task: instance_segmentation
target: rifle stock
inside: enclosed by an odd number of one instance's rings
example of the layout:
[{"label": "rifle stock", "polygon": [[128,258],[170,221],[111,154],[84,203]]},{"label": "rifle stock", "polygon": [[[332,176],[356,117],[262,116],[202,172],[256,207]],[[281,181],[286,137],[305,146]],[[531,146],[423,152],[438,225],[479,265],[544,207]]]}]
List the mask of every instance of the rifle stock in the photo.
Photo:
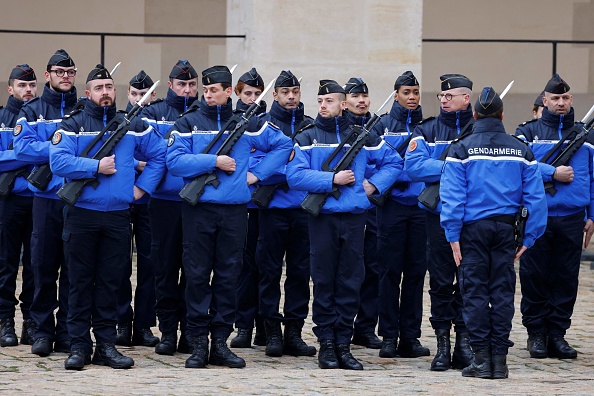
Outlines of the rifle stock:
[{"label": "rifle stock", "polygon": [[12,171],[10,171],[0,174],[0,197],[4,197],[9,195],[12,190],[14,186],[15,181],[17,177],[27,175],[28,171],[27,165]]}]

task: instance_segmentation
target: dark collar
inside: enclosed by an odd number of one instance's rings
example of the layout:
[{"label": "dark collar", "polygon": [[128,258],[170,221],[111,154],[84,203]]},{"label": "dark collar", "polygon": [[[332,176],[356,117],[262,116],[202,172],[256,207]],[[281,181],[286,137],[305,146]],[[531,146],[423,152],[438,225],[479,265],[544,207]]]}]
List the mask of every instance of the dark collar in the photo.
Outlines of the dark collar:
[{"label": "dark collar", "polygon": [[78,99],[76,89],[74,86],[72,90],[66,93],[60,93],[55,91],[51,89],[48,82],[46,84],[41,98],[52,106],[57,107],[69,108],[75,105]]},{"label": "dark collar", "polygon": [[574,111],[573,106],[569,113],[565,115],[555,114],[551,112],[545,107],[543,109],[542,116],[540,120],[543,124],[552,128],[558,128],[562,121],[562,129],[566,129],[574,126]]},{"label": "dark collar", "polygon": [[203,114],[209,118],[215,120],[227,120],[231,117],[233,113],[232,101],[229,97],[226,104],[222,105],[217,105],[211,106],[207,104],[203,96],[202,96],[200,104],[200,109]]},{"label": "dark collar", "polygon": [[456,127],[462,129],[472,118],[472,107],[470,104],[467,109],[454,112],[447,112],[440,108],[439,118],[441,122],[450,127]]},{"label": "dark collar", "polygon": [[198,96],[193,97],[189,97],[179,96],[169,87],[165,101],[170,106],[174,108],[181,114],[189,108],[193,102],[197,100]]},{"label": "dark collar", "polygon": [[300,123],[304,118],[304,107],[303,103],[299,103],[298,107],[294,109],[286,109],[280,106],[277,101],[273,101],[269,112],[272,117],[288,124],[290,124],[294,117],[296,124]]},{"label": "dark collar", "polygon": [[22,101],[17,99],[12,95],[11,94],[8,99],[6,107],[6,110],[15,115],[18,115],[19,112],[25,102]]},{"label": "dark collar", "polygon": [[329,118],[325,118],[318,114],[315,120],[315,126],[325,131],[332,132],[336,132],[337,126],[340,132],[342,132],[347,130],[351,124],[350,124],[348,116],[344,115],[346,112],[343,111],[343,115],[335,117]]},{"label": "dark collar", "polygon": [[422,109],[420,105],[414,110],[407,109],[402,106],[395,100],[393,104],[390,112],[390,116],[397,120],[401,122],[407,122],[410,116],[410,124],[415,125],[419,123],[422,119]]}]

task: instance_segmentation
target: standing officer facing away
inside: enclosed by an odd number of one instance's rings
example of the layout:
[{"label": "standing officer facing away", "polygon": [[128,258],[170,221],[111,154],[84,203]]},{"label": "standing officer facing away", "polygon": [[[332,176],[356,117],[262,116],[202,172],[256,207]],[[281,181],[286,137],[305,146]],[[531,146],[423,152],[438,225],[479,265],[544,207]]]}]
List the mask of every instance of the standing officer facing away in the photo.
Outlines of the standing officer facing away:
[{"label": "standing officer facing away", "polygon": [[[474,362],[462,371],[462,376],[501,379],[509,377],[505,357],[513,343],[509,338],[514,312],[515,275],[514,260],[518,258],[543,234],[546,224],[547,207],[542,181],[534,155],[525,143],[507,134],[503,125],[503,104],[498,94],[490,87],[485,87],[474,105],[476,120],[473,133],[453,143],[446,159],[440,185],[440,195],[442,200],[441,223],[453,252],[453,257],[458,269],[461,293],[464,301],[463,316],[469,332],[470,342],[474,355]],[[523,208],[527,209],[528,215],[522,244],[516,248],[514,225],[517,214]]]},{"label": "standing officer facing away", "polygon": [[[133,359],[120,354],[115,347],[117,315],[117,291],[122,282],[129,261],[130,247],[130,205],[133,201],[154,190],[164,171],[164,140],[159,137],[148,124],[137,118],[133,120],[127,132],[113,149],[114,153],[99,160],[91,158],[109,137],[111,131],[105,131],[102,137],[88,152],[89,156],[81,155],[93,140],[116,115],[115,88],[110,74],[100,63],[89,73],[85,92],[88,99],[83,110],[75,112],[63,121],[53,137],[50,152],[50,165],[55,174],[69,181],[74,179],[97,178],[98,186],[86,186],[74,206],[67,206],[64,212],[64,226],[63,239],[70,280],[68,330],[71,340],[71,352],[65,363],[65,369],[81,370],[85,364],[91,364],[90,354],[94,350],[89,328],[93,327],[97,346],[91,363],[120,369],[130,368],[134,363]],[[134,158],[148,162],[143,172],[135,182]]]}]

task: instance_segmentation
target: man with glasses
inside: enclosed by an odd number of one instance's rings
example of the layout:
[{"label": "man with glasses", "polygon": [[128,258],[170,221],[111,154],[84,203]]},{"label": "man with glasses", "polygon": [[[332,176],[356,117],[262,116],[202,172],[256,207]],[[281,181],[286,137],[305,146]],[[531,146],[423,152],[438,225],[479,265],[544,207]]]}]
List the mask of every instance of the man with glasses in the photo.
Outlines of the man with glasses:
[{"label": "man with glasses", "polygon": [[[426,221],[428,245],[427,262],[430,278],[431,315],[430,320],[437,337],[437,351],[431,365],[432,371],[445,371],[452,367],[459,369],[465,368],[471,363],[472,353],[470,349],[468,333],[462,315],[462,300],[458,283],[454,283],[458,276],[456,264],[452,256],[452,252],[440,222],[441,203],[433,210],[427,210]],[[441,154],[447,150],[451,141],[471,132],[472,107],[470,103],[473,83],[466,76],[459,74],[446,74],[441,76],[441,91],[437,96],[440,101],[440,115],[421,121],[414,131],[405,158],[405,169],[412,181],[424,182],[427,186],[440,182],[445,156]],[[456,343],[452,356],[450,352],[450,330],[453,323],[456,334]]]},{"label": "man with glasses", "polygon": [[[555,167],[549,164],[556,155],[549,156],[549,152],[556,152],[555,143],[560,140],[569,141],[575,137],[573,100],[569,85],[556,73],[548,82],[544,90],[542,118],[519,127],[515,135],[527,141],[539,162],[539,167],[544,183],[553,182],[557,191],[554,195],[547,191],[548,221],[544,235],[521,257],[519,274],[522,288],[522,298],[521,302],[522,322],[528,333],[527,348],[532,358],[549,358],[572,359],[577,358],[577,351],[568,344],[564,337],[571,324],[571,318],[577,294],[582,242],[587,247],[594,231],[594,189],[592,140],[580,147],[571,158],[566,166]],[[544,156],[552,158],[548,161],[543,161]]]},{"label": "man with glasses", "polygon": [[[37,327],[31,352],[40,356],[48,356],[52,351],[68,353],[70,349],[70,342],[66,326],[66,320],[68,308],[68,274],[65,266],[62,237],[64,204],[56,195],[63,182],[63,178],[52,176],[46,188],[42,190],[31,185],[28,187],[34,192],[33,207],[33,228],[31,242],[31,261],[34,278],[35,290],[30,312]],[[16,158],[21,161],[38,166],[49,163],[49,150],[51,137],[61,121],[74,107],[77,101],[77,93],[74,85],[76,73],[75,64],[67,52],[61,48],[49,59],[45,75],[46,83],[42,96],[28,101],[21,110],[13,133]],[[56,282],[59,278],[59,295]],[[54,310],[58,309],[54,320]]]}]

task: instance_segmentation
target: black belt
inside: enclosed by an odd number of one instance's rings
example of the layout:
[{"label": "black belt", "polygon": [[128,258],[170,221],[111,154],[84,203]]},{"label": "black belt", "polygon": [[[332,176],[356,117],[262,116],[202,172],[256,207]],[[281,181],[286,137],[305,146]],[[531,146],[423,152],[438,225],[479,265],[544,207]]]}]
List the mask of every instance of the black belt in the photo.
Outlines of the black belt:
[{"label": "black belt", "polygon": [[515,220],[516,216],[512,214],[507,214],[505,215],[497,215],[486,218],[487,220],[491,220],[505,223],[511,225],[515,225]]}]

